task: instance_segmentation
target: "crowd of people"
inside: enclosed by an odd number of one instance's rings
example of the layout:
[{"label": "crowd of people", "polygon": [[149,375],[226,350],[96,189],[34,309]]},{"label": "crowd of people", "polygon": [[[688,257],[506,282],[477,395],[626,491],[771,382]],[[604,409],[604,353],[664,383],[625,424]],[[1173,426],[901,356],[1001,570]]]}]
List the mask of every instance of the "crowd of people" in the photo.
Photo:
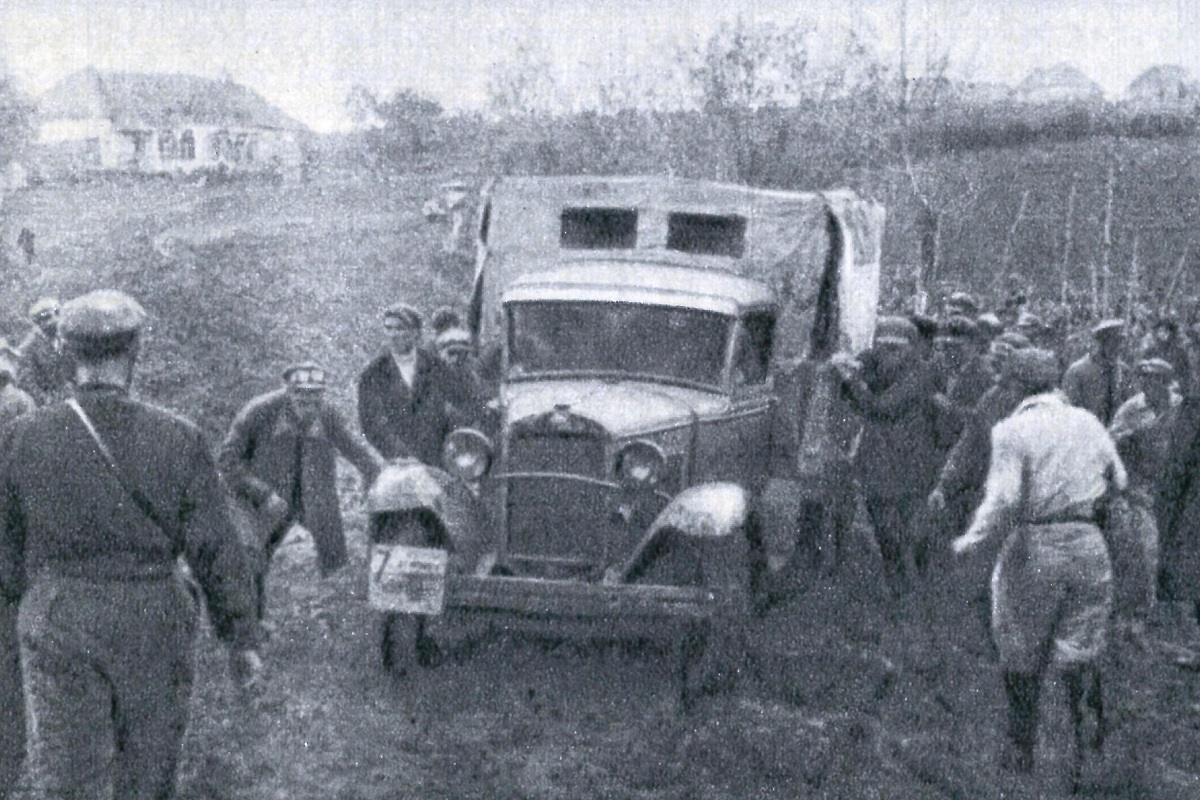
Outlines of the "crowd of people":
[{"label": "crowd of people", "polygon": [[[995,564],[990,581],[980,574],[968,590],[974,617],[986,622],[1010,703],[1005,763],[1022,773],[1032,770],[1041,686],[1048,668],[1060,668],[1076,735],[1076,771],[1087,744],[1100,748],[1106,731],[1100,659],[1114,634],[1146,654],[1154,650],[1150,628],[1159,599],[1193,610],[1200,621],[1200,533],[1195,479],[1200,475],[1200,402],[1197,389],[1200,325],[1184,331],[1171,315],[1149,320],[1142,336],[1122,319],[1100,319],[1080,331],[1048,326],[1021,301],[987,312],[973,296],[959,291],[946,297],[936,316],[916,313],[880,317],[873,346],[858,358],[835,356],[831,368],[842,399],[862,431],[851,457],[858,490],[881,556],[887,591],[897,599],[927,590],[964,572],[951,554]],[[852,522],[843,514],[803,529],[800,551],[835,571]],[[1198,668],[1200,659],[1174,647],[1179,666]],[[852,508],[855,501],[829,495],[828,505]],[[848,495],[854,484],[845,481],[830,491]]]},{"label": "crowd of people", "polygon": [[29,308],[30,333],[18,347],[0,346],[0,677],[0,799],[13,790],[27,756],[36,797],[155,798],[173,797],[176,768],[187,720],[199,602],[205,606],[217,637],[229,646],[231,677],[244,689],[256,685],[263,668],[259,647],[275,630],[266,613],[266,581],[272,556],[289,532],[299,527],[311,536],[321,577],[337,573],[348,561],[335,469],[337,455],[347,458],[369,486],[388,459],[411,458],[438,465],[442,440],[451,428],[478,419],[486,395],[469,336],[452,308],[436,312],[427,342],[421,313],[406,304],[391,305],[383,314],[384,351],[361,372],[357,387],[360,434],[326,398],[326,372],[312,361],[292,364],[282,372],[282,387],[252,399],[235,416],[214,460],[201,432],[190,422],[129,394],[140,353],[144,311],[135,299],[119,292],[97,291],[63,304],[45,297]]},{"label": "crowd of people", "polygon": [[[286,367],[279,388],[250,400],[235,416],[214,459],[195,425],[131,396],[145,313],[134,298],[101,290],[60,305],[48,297],[29,308],[30,333],[18,347],[0,347],[0,792],[3,798],[29,753],[38,790],[49,796],[170,797],[187,715],[197,603],[205,604],[217,636],[230,647],[230,672],[241,686],[253,685],[263,669],[258,649],[271,632],[265,589],[272,555],[289,532],[301,528],[311,535],[321,576],[333,575],[349,561],[334,470],[338,455],[352,463],[368,486],[391,458],[440,463],[442,441],[452,428],[481,421],[496,376],[492,355],[478,356],[457,312],[441,308],[429,322],[409,304],[390,305],[382,314],[382,351],[357,376],[357,428],[328,400],[326,370],[307,360]],[[1114,629],[1147,650],[1157,600],[1186,603],[1200,621],[1200,408],[1197,328],[1183,332],[1170,317],[1155,321],[1144,341],[1133,341],[1124,320],[1101,319],[1082,336],[1057,334],[1019,304],[988,313],[972,295],[949,295],[939,313],[881,316],[869,351],[808,364],[805,376],[829,379],[848,414],[829,437],[852,456],[844,465],[826,462],[800,502],[807,551],[834,572],[848,550],[857,490],[877,543],[888,593],[902,599],[939,580],[951,559],[992,547],[993,575],[974,586],[971,605],[990,630],[1009,703],[1005,763],[1022,773],[1033,769],[1041,690],[1047,669],[1061,668],[1075,733],[1076,777],[1085,746],[1102,747],[1106,728],[1101,655]]]}]

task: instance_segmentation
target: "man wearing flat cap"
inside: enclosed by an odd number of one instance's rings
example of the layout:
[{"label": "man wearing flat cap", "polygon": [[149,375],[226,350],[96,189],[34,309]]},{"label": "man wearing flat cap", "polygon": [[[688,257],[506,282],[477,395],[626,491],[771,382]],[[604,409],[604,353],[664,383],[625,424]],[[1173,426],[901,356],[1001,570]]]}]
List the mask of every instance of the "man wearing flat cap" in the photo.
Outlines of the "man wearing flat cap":
[{"label": "man wearing flat cap", "polygon": [[369,363],[357,379],[357,400],[360,425],[366,438],[385,459],[414,458],[431,465],[440,465],[442,442],[452,426],[447,411],[449,401],[445,371],[434,354],[421,347],[422,318],[417,310],[405,304],[397,304],[385,310],[383,320],[387,341],[385,351]]},{"label": "man wearing flat cap", "polygon": [[843,392],[852,408],[861,416],[864,426],[855,462],[865,505],[880,548],[887,587],[896,597],[909,591],[915,578],[915,518],[937,475],[941,460],[936,441],[934,396],[938,390],[937,375],[929,360],[917,357],[918,328],[911,320],[900,317],[882,317],[877,323],[874,342],[865,367],[838,360],[833,362],[840,373]]},{"label": "man wearing flat cap", "polygon": [[252,682],[262,666],[254,649],[258,634],[253,612],[252,578],[243,548],[229,522],[219,477],[202,434],[191,422],[131,397],[130,388],[140,348],[144,311],[132,297],[115,291],[95,291],[64,304],[59,329],[64,353],[74,366],[75,397],[20,417],[9,429],[2,446],[7,458],[0,467],[0,589],[9,601],[20,599],[18,623],[27,707],[32,715],[29,750],[35,797],[171,797],[187,718],[193,672],[192,648],[198,622],[197,598],[179,571],[178,560],[183,557],[202,592],[215,633],[231,647],[230,666],[235,679]]},{"label": "man wearing flat cap", "polygon": [[1072,404],[1090,411],[1106,425],[1110,424],[1118,408],[1133,393],[1127,365],[1119,358],[1124,341],[1124,322],[1118,319],[1109,319],[1099,322],[1092,330],[1093,341],[1091,351],[1068,367],[1062,378],[1062,390]]},{"label": "man wearing flat cap", "polygon": [[320,573],[324,577],[343,567],[348,557],[336,481],[336,458],[340,454],[360,472],[367,487],[375,480],[383,461],[363,438],[354,432],[326,396],[326,372],[316,363],[306,362],[289,366],[282,374],[284,386],[251,399],[237,415],[219,449],[219,464],[235,499],[253,509],[262,545],[256,572],[257,615],[260,620],[265,616],[265,585],[271,557],[293,523],[302,525],[312,534]]},{"label": "man wearing flat cap", "polygon": [[1154,604],[1158,578],[1159,554],[1159,536],[1154,514],[1159,482],[1165,470],[1181,398],[1171,390],[1176,376],[1170,362],[1158,358],[1139,361],[1136,370],[1140,392],[1121,405],[1108,429],[1128,471],[1128,487],[1111,505],[1107,533],[1114,565],[1116,617],[1137,639],[1142,640],[1146,624]]},{"label": "man wearing flat cap", "polygon": [[[1105,540],[1098,525],[1097,508],[1111,492],[1125,489],[1126,473],[1112,438],[1093,414],[1070,405],[1054,388],[1058,372],[1057,358],[1050,350],[1026,349],[1012,354],[1010,377],[1023,388],[1025,396],[1012,415],[995,426],[985,495],[966,534],[952,542],[955,553],[965,553],[993,536],[1005,541],[992,575],[993,634],[999,653],[1008,705],[1008,745],[1002,755],[1002,764],[1019,772],[1032,772],[1039,724],[1041,690],[1045,673],[1052,666],[1061,671],[1074,733],[1073,786],[1078,789],[1085,743],[1096,749],[1104,744],[1105,724],[1099,661],[1105,647],[1112,601],[1112,569]],[[1085,740],[1085,715],[1094,715],[1094,735]]]},{"label": "man wearing flat cap", "polygon": [[65,398],[69,393],[72,366],[60,351],[58,344],[58,331],[60,308],[59,302],[55,298],[44,297],[37,300],[27,311],[32,327],[16,349],[19,370],[17,378],[18,383],[39,405]]}]

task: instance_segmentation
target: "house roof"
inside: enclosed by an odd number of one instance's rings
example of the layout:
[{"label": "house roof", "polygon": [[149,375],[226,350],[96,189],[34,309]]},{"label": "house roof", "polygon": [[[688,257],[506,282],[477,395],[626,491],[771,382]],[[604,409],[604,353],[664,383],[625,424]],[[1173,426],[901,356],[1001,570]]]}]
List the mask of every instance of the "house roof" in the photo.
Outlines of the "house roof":
[{"label": "house roof", "polygon": [[103,72],[90,68],[67,76],[38,99],[38,115],[43,119],[107,119],[120,129],[152,128],[191,123],[304,131],[304,126],[281,111],[250,89],[227,80],[217,80],[190,75],[172,74]]},{"label": "house roof", "polygon": [[1038,68],[1029,73],[1016,88],[1017,93],[1027,93],[1050,89],[1070,89],[1082,96],[1103,96],[1103,89],[1076,67],[1068,63],[1060,63],[1053,66]]},{"label": "house roof", "polygon": [[1188,70],[1181,66],[1164,64],[1150,67],[1131,82],[1127,89],[1127,95],[1132,98],[1157,99],[1195,99],[1200,93],[1200,84]]}]

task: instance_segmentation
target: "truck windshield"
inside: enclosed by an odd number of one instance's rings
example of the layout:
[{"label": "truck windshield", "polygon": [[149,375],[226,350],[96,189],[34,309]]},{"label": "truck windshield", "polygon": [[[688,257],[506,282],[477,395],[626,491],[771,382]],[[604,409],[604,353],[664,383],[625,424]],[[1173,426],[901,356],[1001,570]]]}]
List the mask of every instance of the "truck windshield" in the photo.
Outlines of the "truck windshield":
[{"label": "truck windshield", "polygon": [[733,318],[714,312],[671,307],[598,302],[522,302],[509,304],[509,378],[545,373],[612,373],[661,378],[675,382],[713,386],[720,384]]}]

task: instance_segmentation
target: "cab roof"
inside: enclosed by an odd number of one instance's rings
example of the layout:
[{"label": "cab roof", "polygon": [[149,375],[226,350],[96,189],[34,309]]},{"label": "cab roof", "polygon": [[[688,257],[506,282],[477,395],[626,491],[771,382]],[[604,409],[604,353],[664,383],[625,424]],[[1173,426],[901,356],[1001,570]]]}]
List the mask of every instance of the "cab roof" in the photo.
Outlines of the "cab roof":
[{"label": "cab roof", "polygon": [[636,303],[691,308],[735,315],[748,308],[775,305],[773,292],[758,281],[714,270],[681,267],[668,262],[651,262],[608,258],[594,261],[578,261],[543,272],[533,273],[519,277],[504,294],[503,302],[529,302],[550,300]]}]

